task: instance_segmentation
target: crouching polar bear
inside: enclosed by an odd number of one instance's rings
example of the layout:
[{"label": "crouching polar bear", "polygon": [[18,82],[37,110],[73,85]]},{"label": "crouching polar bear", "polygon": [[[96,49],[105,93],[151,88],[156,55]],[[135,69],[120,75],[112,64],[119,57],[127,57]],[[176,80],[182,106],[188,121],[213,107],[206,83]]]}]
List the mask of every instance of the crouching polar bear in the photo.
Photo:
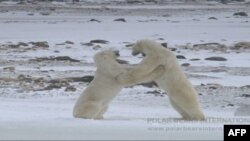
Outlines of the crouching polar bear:
[{"label": "crouching polar bear", "polygon": [[146,75],[140,75],[136,76],[133,80],[128,83],[119,83],[115,78],[120,74],[125,74],[125,72],[130,70],[135,66],[124,65],[117,63],[116,59],[119,55],[119,51],[105,50],[107,51],[102,51],[98,53],[94,56],[94,60],[96,64],[97,68],[94,78],[89,85],[82,94],[81,94],[76,103],[73,110],[73,116],[77,118],[96,119],[103,119],[103,115],[107,110],[109,104],[114,97],[120,92],[122,88],[127,86],[139,83],[152,81],[161,75],[165,72],[165,68],[162,66],[156,66],[152,71],[148,73],[143,73]]},{"label": "crouching polar bear", "polygon": [[197,93],[194,89],[182,70],[180,66],[177,61],[176,57],[169,49],[165,48],[160,44],[152,40],[143,39],[136,42],[137,43],[133,46],[133,50],[132,54],[135,55],[142,53],[146,56],[136,67],[125,73],[118,76],[117,79],[120,83],[126,83],[133,82],[136,75],[138,77],[143,76],[154,70],[158,65],[164,65],[165,71],[162,76],[154,79],[158,86],[168,92],[169,99],[173,107],[182,115],[183,119],[190,120],[203,120],[206,118],[200,108]]}]

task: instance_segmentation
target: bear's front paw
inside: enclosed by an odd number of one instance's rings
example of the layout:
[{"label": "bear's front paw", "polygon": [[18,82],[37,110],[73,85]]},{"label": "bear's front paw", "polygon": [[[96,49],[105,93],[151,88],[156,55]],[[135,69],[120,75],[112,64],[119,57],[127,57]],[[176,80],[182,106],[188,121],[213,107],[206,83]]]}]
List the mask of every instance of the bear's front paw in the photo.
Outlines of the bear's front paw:
[{"label": "bear's front paw", "polygon": [[157,77],[164,75],[162,74],[165,73],[165,71],[166,71],[164,66],[163,65],[159,65],[155,70],[154,74],[155,73],[159,75]]},{"label": "bear's front paw", "polygon": [[164,65],[159,65],[157,68],[159,72],[161,72],[165,71],[165,69]]},{"label": "bear's front paw", "polygon": [[120,74],[114,78],[118,81],[118,83],[125,84],[129,82],[129,80],[128,76],[122,73],[123,74]]}]

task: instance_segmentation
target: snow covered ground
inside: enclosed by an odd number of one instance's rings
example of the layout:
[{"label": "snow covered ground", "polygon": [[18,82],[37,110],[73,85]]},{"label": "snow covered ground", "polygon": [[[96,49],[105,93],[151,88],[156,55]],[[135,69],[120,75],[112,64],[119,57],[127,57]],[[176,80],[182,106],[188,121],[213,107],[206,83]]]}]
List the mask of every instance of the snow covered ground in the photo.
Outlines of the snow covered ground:
[{"label": "snow covered ground", "polygon": [[[223,140],[223,124],[250,124],[250,45],[242,41],[250,41],[250,16],[232,16],[236,12],[245,12],[250,14],[250,9],[248,5],[199,5],[193,5],[133,6],[53,6],[26,5],[18,6],[14,5],[0,4],[0,139],[41,139],[59,139],[64,140],[83,139],[101,139],[114,140],[121,139],[125,140],[129,139],[194,140]],[[111,104],[103,120],[92,120],[74,119],[72,115],[72,109],[76,100],[89,83],[82,77],[93,76],[95,69],[93,57],[96,52],[111,48],[120,49],[121,59],[127,60],[132,64],[138,63],[142,57],[132,57],[130,44],[141,38],[154,39],[162,43],[167,43],[176,55],[181,55],[185,59],[179,59],[180,63],[198,92],[202,107],[208,119],[202,122],[186,121],[181,120],[179,114],[172,109],[165,92],[155,87],[149,87],[141,85],[123,89]],[[97,39],[108,41],[108,43],[89,43]],[[210,57],[221,57],[222,61],[206,59]],[[126,22],[113,20],[122,18]]]}]

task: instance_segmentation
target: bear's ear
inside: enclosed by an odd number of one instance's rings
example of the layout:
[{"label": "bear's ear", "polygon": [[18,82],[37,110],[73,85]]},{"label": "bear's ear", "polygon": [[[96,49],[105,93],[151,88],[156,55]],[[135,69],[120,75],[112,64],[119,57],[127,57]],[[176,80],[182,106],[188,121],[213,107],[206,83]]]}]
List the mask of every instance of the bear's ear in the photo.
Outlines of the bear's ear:
[{"label": "bear's ear", "polygon": [[115,50],[113,51],[116,57],[119,57],[120,55],[119,50]]}]

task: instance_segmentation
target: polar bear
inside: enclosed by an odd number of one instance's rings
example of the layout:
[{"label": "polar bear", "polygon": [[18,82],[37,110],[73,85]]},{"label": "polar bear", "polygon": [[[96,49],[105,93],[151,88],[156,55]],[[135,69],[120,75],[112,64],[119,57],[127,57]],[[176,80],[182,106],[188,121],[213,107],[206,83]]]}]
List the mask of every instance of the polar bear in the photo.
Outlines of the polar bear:
[{"label": "polar bear", "polygon": [[143,75],[139,75],[139,77],[135,76],[135,81],[131,81],[128,83],[120,83],[115,79],[119,74],[123,74],[127,71],[131,70],[135,66],[124,65],[117,63],[116,59],[119,55],[119,51],[105,50],[107,51],[102,51],[98,53],[94,56],[94,60],[96,64],[97,68],[94,78],[89,85],[82,94],[81,94],[76,103],[73,110],[73,116],[77,118],[96,119],[103,119],[103,115],[107,110],[109,104],[112,100],[121,90],[124,87],[140,83],[152,81],[161,75],[166,71],[162,65],[157,67],[147,74]]},{"label": "polar bear", "polygon": [[183,119],[190,120],[205,120],[205,117],[203,113],[200,108],[197,93],[179,65],[175,55],[168,49],[163,47],[162,45],[152,40],[147,39],[143,39],[136,42],[136,43],[133,47],[132,55],[136,55],[140,53],[144,53],[145,57],[138,65],[126,73],[122,75],[122,74],[117,77],[117,81],[120,83],[128,83],[134,81],[134,77],[136,76],[138,77],[143,76],[154,70],[157,66],[162,65],[165,67],[165,72],[161,77],[157,77],[157,78],[153,80],[157,83],[160,88],[168,92],[169,99],[173,107],[182,115]]}]

